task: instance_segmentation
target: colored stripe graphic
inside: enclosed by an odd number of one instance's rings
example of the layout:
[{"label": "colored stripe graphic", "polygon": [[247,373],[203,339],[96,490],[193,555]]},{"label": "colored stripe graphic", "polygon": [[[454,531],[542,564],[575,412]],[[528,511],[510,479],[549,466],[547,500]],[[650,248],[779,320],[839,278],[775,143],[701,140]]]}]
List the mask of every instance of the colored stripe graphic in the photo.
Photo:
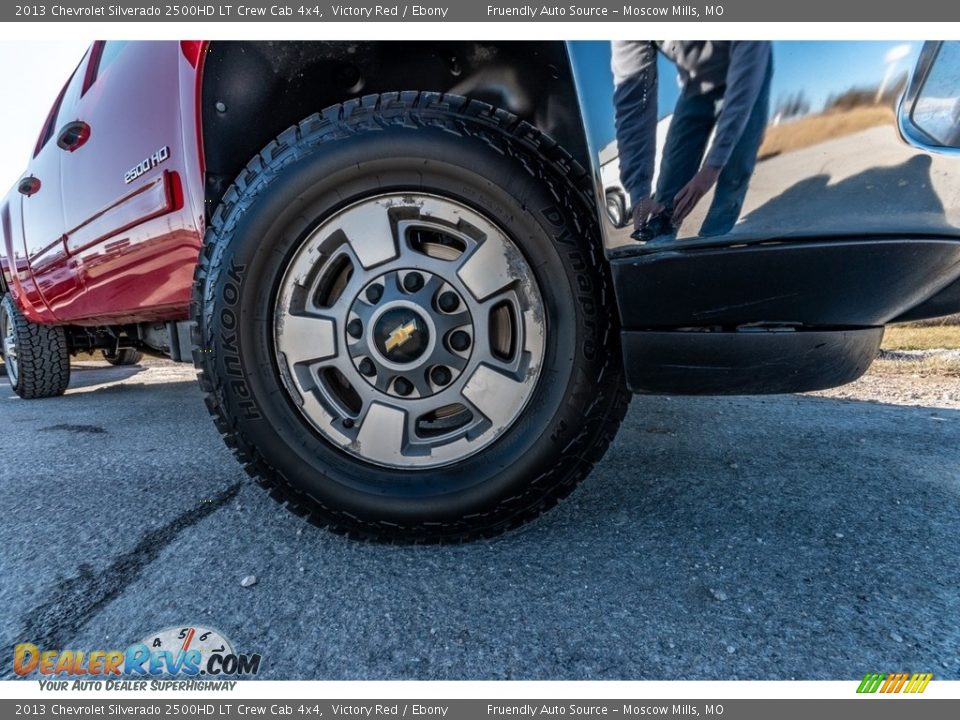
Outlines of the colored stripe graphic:
[{"label": "colored stripe graphic", "polygon": [[882,694],[890,693],[896,682],[899,677],[899,673],[891,673],[888,674],[879,691]]},{"label": "colored stripe graphic", "polygon": [[907,693],[922,693],[932,678],[932,673],[914,673],[904,692]]},{"label": "colored stripe graphic", "polygon": [[895,693],[899,693],[904,685],[908,678],[908,673],[902,673],[896,679],[895,686],[889,691]]},{"label": "colored stripe graphic", "polygon": [[873,693],[877,691],[884,676],[879,673],[867,673],[864,677],[860,685],[857,690],[857,693]]},{"label": "colored stripe graphic", "polygon": [[880,673],[866,673],[856,691],[862,694],[880,693],[885,694],[905,693],[916,694],[923,693],[932,678],[932,673],[891,673],[884,675]]}]

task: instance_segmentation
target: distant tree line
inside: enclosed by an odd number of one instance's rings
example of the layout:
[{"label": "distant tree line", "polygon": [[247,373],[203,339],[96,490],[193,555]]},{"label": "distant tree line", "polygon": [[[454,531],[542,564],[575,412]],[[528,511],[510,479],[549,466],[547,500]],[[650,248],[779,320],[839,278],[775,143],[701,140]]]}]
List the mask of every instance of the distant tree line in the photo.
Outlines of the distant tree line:
[{"label": "distant tree line", "polygon": [[[821,113],[843,112],[863,106],[884,105],[891,106],[897,101],[904,89],[906,82],[906,76],[902,75],[881,90],[880,85],[855,87],[828,96]],[[810,114],[812,110],[812,104],[804,91],[785,94],[779,97],[774,107],[773,114],[780,122]]]}]

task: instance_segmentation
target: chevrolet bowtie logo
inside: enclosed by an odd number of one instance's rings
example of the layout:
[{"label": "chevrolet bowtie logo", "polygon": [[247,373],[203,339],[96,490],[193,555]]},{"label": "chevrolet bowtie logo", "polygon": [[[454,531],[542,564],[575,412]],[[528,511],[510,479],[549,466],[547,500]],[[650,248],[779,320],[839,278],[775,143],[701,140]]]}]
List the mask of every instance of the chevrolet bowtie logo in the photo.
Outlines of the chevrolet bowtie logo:
[{"label": "chevrolet bowtie logo", "polygon": [[385,341],[385,350],[389,352],[405,344],[411,337],[414,332],[418,329],[416,320],[412,320],[407,323],[399,326],[392,331]]}]

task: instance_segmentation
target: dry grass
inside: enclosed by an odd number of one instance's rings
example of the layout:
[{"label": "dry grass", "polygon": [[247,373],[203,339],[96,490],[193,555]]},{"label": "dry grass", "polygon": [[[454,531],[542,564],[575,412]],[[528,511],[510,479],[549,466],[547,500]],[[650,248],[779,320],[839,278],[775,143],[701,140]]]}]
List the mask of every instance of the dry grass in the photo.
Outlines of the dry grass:
[{"label": "dry grass", "polygon": [[805,117],[767,128],[765,136],[758,153],[758,158],[762,159],[812,146],[828,140],[851,134],[874,126],[891,124],[894,120],[893,110],[885,105],[859,107],[848,110],[831,112]]},{"label": "dry grass", "polygon": [[885,332],[882,348],[888,350],[921,350],[944,349],[960,349],[960,325],[928,326],[919,326],[906,325],[888,327]]},{"label": "dry grass", "polygon": [[869,371],[871,375],[886,376],[908,376],[946,378],[960,378],[960,361],[941,357],[933,357],[920,360],[897,360],[879,359],[874,362]]},{"label": "dry grass", "polygon": [[[913,325],[893,326],[886,329],[882,346],[883,350],[896,351],[955,350],[960,348],[960,325],[949,325],[923,326]],[[879,358],[870,369],[870,374],[884,376],[903,375],[921,377],[960,378],[960,362],[955,353],[945,354],[941,353],[926,357],[920,356],[914,359]]]}]

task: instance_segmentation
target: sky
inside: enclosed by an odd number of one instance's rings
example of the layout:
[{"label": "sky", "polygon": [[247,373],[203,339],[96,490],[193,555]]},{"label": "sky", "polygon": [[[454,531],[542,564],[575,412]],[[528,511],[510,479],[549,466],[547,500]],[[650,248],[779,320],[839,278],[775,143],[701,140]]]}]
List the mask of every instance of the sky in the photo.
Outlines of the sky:
[{"label": "sky", "polygon": [[22,176],[27,167],[30,154],[49,110],[62,87],[90,44],[89,40],[64,42],[26,42],[0,41],[0,67],[7,68],[0,78],[0,96],[6,109],[3,119],[3,131],[0,135],[0,198]]}]

